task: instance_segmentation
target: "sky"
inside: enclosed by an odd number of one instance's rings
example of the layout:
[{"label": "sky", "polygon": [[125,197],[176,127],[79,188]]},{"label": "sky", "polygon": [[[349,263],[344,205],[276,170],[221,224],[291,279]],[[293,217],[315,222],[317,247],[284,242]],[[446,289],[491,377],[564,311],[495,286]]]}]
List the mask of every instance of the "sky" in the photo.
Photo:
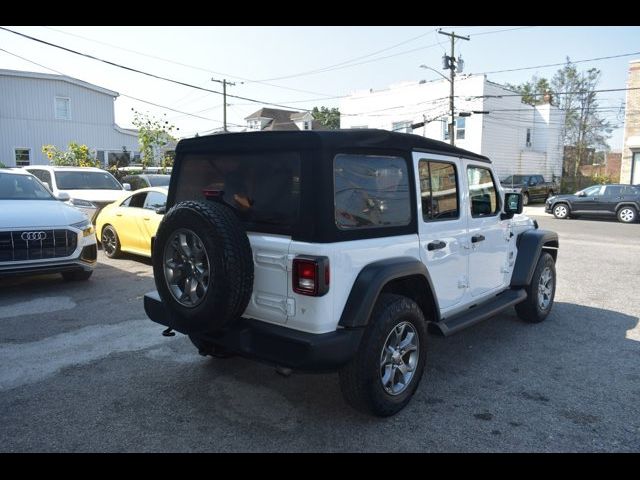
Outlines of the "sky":
[{"label": "sky", "polygon": [[[579,69],[598,68],[602,73],[598,89],[625,89],[629,61],[640,59],[640,27],[484,26],[304,26],[256,27],[228,26],[216,27],[190,26],[5,26],[10,29],[121,65],[211,90],[222,91],[222,85],[212,79],[236,82],[227,87],[227,93],[256,101],[228,97],[227,118],[231,130],[246,126],[244,118],[269,102],[296,109],[311,109],[315,106],[338,107],[340,97],[362,89],[380,89],[399,82],[437,79],[439,74],[419,67],[426,64],[441,72],[442,55],[449,50],[449,38],[437,33],[438,28],[470,37],[469,41],[457,40],[455,48],[465,61],[464,73],[470,74],[562,63],[569,56],[573,61],[626,54],[634,55],[577,64]],[[209,133],[222,127],[222,95],[180,85],[126,70],[48,46],[0,29],[0,68],[65,74],[121,93],[115,102],[116,123],[122,127],[132,128],[133,108],[167,120],[179,128],[178,137]],[[615,150],[622,147],[625,91],[599,93],[600,107],[612,107],[603,113],[616,127],[608,144]],[[487,73],[487,78],[493,82],[517,84],[529,80],[533,75],[551,77],[560,66],[552,66],[511,72]]]}]

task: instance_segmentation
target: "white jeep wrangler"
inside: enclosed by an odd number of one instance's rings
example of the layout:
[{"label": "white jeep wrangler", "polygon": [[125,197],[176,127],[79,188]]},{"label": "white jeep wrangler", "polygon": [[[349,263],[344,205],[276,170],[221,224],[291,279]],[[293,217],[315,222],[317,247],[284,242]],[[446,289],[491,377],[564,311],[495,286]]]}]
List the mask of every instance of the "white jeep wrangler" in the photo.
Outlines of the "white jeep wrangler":
[{"label": "white jeep wrangler", "polygon": [[382,416],[394,415],[409,402],[422,377],[426,356],[428,325],[447,336],[513,306],[522,320],[542,322],[553,307],[558,238],[555,233],[538,229],[537,223],[522,215],[522,196],[518,193],[504,194],[488,158],[419,136],[376,130],[345,131],[265,132],[235,133],[182,140],[177,147],[165,215],[153,243],[153,265],[157,291],[145,295],[144,307],[151,320],[188,335],[202,355],[240,354],[286,368],[307,371],[338,371],[344,398],[357,409]]}]

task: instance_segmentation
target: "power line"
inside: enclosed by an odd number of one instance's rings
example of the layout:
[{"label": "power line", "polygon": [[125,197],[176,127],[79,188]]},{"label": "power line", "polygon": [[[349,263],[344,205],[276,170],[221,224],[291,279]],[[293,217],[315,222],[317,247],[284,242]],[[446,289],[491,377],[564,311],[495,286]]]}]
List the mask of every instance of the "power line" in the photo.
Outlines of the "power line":
[{"label": "power line", "polygon": [[483,35],[498,33],[512,31],[530,28],[536,28],[536,26],[521,26],[523,27],[518,27],[505,29],[495,30],[482,32],[473,34],[469,34],[469,36],[474,37],[478,36]]},{"label": "power line", "polygon": [[[31,36],[3,27],[0,27],[3,30],[34,41],[78,55],[87,58],[129,71],[172,83],[200,90],[222,95],[222,92],[217,91],[180,81],[172,79],[123,65],[88,54],[71,49]],[[256,103],[275,106],[288,109],[295,110],[293,107],[235,95],[228,94],[227,96]],[[307,111],[307,109],[301,109]]]},{"label": "power line", "polygon": [[[499,73],[527,70],[550,67],[561,66],[565,65],[568,63],[566,62],[559,63],[540,65],[529,67],[523,67],[510,69],[491,71],[476,73],[476,75],[481,75]],[[640,54],[640,52],[633,52],[629,53],[602,57],[572,61],[569,62],[573,64],[604,60],[615,58],[618,58],[632,56]]]},{"label": "power line", "polygon": [[[518,97],[529,96],[538,96],[545,95],[545,93],[529,93],[525,94],[510,94],[488,95],[461,95],[456,98],[467,98],[471,99],[488,98]],[[639,90],[640,87],[631,87],[629,88],[613,89],[609,89],[591,90],[590,93],[613,92],[626,91]],[[554,96],[561,95],[580,94],[584,94],[584,91],[573,91],[569,92],[553,92],[552,95]]]},{"label": "power line", "polygon": [[44,26],[43,28],[60,33],[93,42],[113,48],[118,49],[146,57],[185,67],[205,72],[211,74],[234,78],[245,81],[245,83],[257,83],[277,88],[289,90],[304,93],[308,93],[330,98],[336,98],[323,93],[305,90],[268,83],[264,81],[260,81],[226,73],[215,71],[201,67],[150,54],[108,43],[80,35],[49,27]]},{"label": "power line", "polygon": [[[185,115],[209,121],[213,121],[217,123],[223,123],[219,120],[201,116],[193,113],[186,112],[162,105],[146,100],[136,97],[122,93],[120,93],[121,96],[135,100],[140,102]],[[9,51],[1,47],[0,50],[8,54],[21,59],[25,61],[33,64],[45,69],[70,78],[75,78],[61,72],[57,70],[34,61]]]}]

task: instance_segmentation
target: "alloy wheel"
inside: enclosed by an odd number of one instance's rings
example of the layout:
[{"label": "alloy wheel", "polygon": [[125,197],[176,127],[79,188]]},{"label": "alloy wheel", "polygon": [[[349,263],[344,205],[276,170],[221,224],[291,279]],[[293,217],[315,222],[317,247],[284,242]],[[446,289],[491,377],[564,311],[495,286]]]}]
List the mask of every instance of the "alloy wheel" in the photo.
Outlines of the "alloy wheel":
[{"label": "alloy wheel", "polygon": [[551,296],[552,298],[554,283],[553,274],[550,268],[546,267],[541,274],[538,284],[538,305],[541,310],[545,311],[548,309],[551,302]]},{"label": "alloy wheel", "polygon": [[418,364],[419,356],[419,338],[415,328],[411,323],[405,321],[395,326],[388,336],[386,340],[380,356],[379,377],[384,390],[391,395],[398,395],[404,392],[411,382]]}]

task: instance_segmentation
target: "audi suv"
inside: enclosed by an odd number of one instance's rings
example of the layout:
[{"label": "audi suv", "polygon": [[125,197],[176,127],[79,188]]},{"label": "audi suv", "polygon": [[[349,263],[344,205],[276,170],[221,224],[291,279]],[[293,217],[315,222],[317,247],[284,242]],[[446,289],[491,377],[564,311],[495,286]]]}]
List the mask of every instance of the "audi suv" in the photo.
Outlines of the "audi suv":
[{"label": "audi suv", "polygon": [[0,277],[19,274],[61,273],[65,280],[87,280],[91,275],[96,264],[97,250],[95,231],[90,219],[81,211],[55,198],[47,188],[34,176],[22,169],[0,169]]}]

